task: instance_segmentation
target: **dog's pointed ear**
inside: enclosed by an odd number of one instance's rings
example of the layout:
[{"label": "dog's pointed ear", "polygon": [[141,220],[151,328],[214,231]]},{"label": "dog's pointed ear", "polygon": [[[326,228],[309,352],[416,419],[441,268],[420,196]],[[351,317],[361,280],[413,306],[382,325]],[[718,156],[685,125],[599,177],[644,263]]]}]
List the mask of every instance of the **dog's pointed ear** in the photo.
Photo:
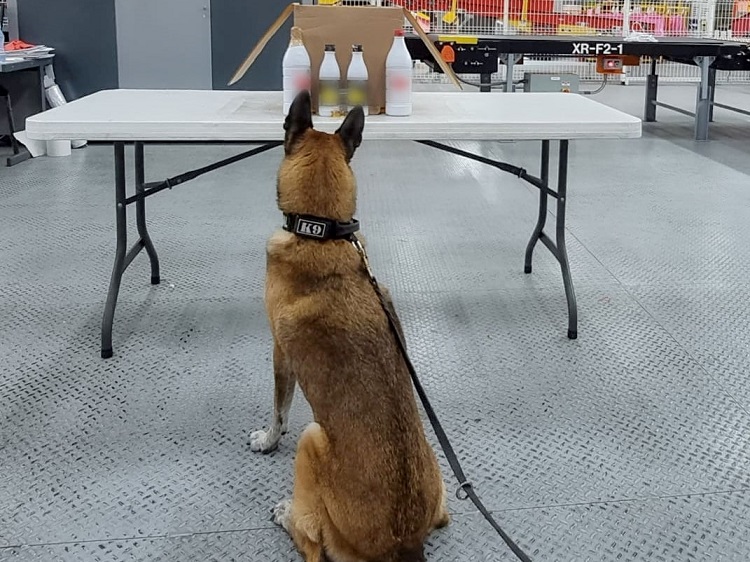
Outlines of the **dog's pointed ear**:
[{"label": "dog's pointed ear", "polygon": [[306,90],[302,90],[295,98],[291,105],[284,123],[285,137],[284,143],[285,149],[288,153],[292,146],[297,139],[309,129],[313,128],[312,117],[312,107],[310,93]]},{"label": "dog's pointed ear", "polygon": [[361,106],[355,106],[348,114],[341,126],[337,129],[336,133],[342,140],[346,150],[347,161],[351,160],[356,150],[362,142],[362,134],[365,122],[364,112]]}]

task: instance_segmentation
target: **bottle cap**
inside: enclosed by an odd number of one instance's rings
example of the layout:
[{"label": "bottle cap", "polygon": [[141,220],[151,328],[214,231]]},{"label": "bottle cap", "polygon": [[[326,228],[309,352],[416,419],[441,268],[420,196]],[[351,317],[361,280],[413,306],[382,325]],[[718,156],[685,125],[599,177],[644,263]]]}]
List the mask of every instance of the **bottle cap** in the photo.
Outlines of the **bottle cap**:
[{"label": "bottle cap", "polygon": [[296,46],[303,45],[303,33],[301,28],[297,26],[291,27],[291,39],[290,43]]},{"label": "bottle cap", "polygon": [[399,28],[394,31],[394,36],[401,37],[403,37],[405,34],[403,29],[401,28]]},{"label": "bottle cap", "polygon": [[354,44],[356,45],[352,45],[352,51],[355,52],[362,52],[363,50],[363,48],[361,44]]},{"label": "bottle cap", "polygon": [[335,51],[335,45],[333,44],[326,44],[325,47],[325,51],[329,52],[334,51]]}]

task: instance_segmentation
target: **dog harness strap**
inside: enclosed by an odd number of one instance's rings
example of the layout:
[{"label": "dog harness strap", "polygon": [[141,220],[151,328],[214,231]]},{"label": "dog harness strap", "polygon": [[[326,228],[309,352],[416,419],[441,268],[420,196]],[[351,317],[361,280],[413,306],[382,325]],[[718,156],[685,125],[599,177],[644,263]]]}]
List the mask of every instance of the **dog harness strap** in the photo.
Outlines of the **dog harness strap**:
[{"label": "dog harness strap", "polygon": [[283,229],[293,233],[298,236],[322,241],[327,240],[348,239],[360,229],[359,223],[356,219],[346,222],[342,222],[311,215],[293,214],[284,214],[284,220]]}]

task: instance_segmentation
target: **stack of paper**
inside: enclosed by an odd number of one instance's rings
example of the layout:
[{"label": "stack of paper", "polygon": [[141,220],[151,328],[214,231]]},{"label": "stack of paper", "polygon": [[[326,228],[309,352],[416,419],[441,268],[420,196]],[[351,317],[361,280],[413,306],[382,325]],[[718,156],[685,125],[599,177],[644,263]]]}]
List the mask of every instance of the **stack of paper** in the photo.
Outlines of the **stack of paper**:
[{"label": "stack of paper", "polygon": [[48,56],[54,52],[54,48],[41,45],[37,45],[28,48],[11,50],[6,50],[5,53],[6,58],[19,58],[26,59],[43,58]]}]

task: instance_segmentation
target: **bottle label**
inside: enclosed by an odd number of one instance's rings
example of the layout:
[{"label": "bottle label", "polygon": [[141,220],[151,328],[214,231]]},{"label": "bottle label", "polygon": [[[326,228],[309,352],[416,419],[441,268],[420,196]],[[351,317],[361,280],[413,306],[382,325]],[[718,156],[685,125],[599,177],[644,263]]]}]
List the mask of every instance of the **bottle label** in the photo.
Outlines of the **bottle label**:
[{"label": "bottle label", "polygon": [[319,85],[319,106],[332,107],[338,106],[340,102],[339,95],[339,84],[337,80],[320,80]]},{"label": "bottle label", "polygon": [[295,91],[309,90],[311,85],[310,70],[301,70],[293,74],[292,81],[293,87]]},{"label": "bottle label", "polygon": [[412,76],[411,69],[386,69],[386,105],[407,105],[411,103],[412,85]]},{"label": "bottle label", "polygon": [[389,76],[388,84],[388,88],[396,92],[407,92],[411,87],[411,83],[410,76],[403,74],[394,73]]},{"label": "bottle label", "polygon": [[347,97],[347,104],[350,106],[362,105],[363,106],[367,105],[367,81],[363,80],[353,80],[348,82]]}]

